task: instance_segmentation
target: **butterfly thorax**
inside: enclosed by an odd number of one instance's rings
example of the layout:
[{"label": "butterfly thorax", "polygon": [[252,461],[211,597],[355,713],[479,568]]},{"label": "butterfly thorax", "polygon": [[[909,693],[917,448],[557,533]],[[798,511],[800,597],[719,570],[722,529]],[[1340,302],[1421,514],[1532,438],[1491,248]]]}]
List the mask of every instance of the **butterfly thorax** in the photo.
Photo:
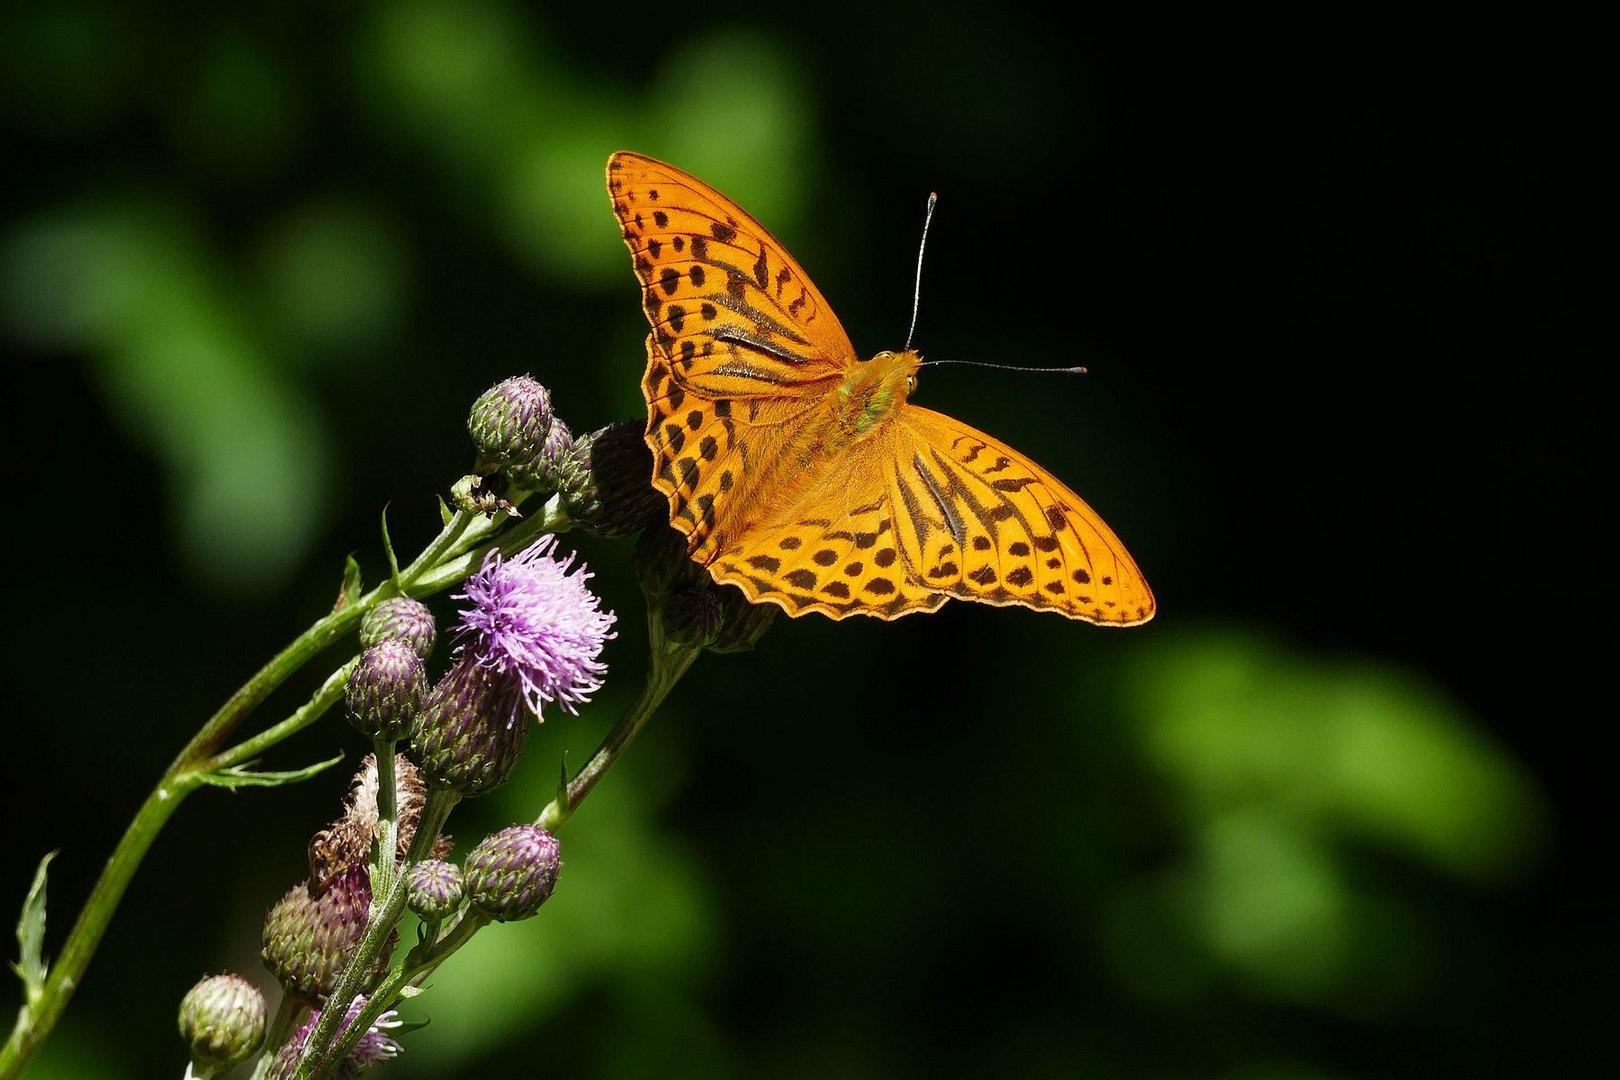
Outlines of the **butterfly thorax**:
[{"label": "butterfly thorax", "polygon": [[909,349],[898,352],[882,350],[868,360],[852,364],[831,400],[837,426],[850,440],[862,438],[880,426],[904,404],[915,385],[915,373],[922,359],[918,352]]}]

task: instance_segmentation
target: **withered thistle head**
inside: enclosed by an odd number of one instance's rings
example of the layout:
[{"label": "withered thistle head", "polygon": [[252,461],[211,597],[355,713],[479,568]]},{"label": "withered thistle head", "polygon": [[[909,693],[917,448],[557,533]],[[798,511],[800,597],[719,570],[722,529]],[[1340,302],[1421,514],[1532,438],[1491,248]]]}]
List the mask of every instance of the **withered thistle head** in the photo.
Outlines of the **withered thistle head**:
[{"label": "withered thistle head", "polygon": [[[355,775],[341,816],[311,840],[309,851],[312,891],[318,895],[335,875],[352,866],[363,866],[369,863],[373,843],[380,834],[378,802],[378,771],[375,755],[367,755]],[[395,855],[396,862],[407,854],[422,814],[426,796],[426,785],[418,768],[402,755],[396,755],[394,762],[398,843]],[[434,846],[434,854],[446,854],[452,844],[447,837],[438,837]]]}]

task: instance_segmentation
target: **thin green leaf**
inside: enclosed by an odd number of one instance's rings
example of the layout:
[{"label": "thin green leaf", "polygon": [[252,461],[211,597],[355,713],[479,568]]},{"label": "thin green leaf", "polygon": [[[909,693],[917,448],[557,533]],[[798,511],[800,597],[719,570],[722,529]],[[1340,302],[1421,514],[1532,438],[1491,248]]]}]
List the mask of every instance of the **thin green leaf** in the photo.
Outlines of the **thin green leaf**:
[{"label": "thin green leaf", "polygon": [[256,771],[251,768],[252,763],[201,773],[199,779],[204,783],[233,790],[246,787],[279,787],[304,781],[326,770],[342,760],[344,755],[339,754],[331,759],[308,766],[302,769],[287,771]]},{"label": "thin green leaf", "polygon": [[46,916],[46,892],[47,868],[58,852],[53,851],[45,855],[38,865],[34,879],[25,899],[17,927],[17,936],[19,943],[19,959],[10,965],[24,983],[26,1005],[32,1007],[42,995],[48,968],[43,956]]},{"label": "thin green leaf", "polygon": [[338,596],[333,608],[334,611],[340,611],[349,607],[363,592],[362,572],[356,558],[351,554],[346,557],[343,577]]},{"label": "thin green leaf", "polygon": [[382,539],[390,571],[389,578],[398,588],[399,584],[399,567],[388,529],[387,510],[386,505],[382,514],[381,526],[382,532]]}]

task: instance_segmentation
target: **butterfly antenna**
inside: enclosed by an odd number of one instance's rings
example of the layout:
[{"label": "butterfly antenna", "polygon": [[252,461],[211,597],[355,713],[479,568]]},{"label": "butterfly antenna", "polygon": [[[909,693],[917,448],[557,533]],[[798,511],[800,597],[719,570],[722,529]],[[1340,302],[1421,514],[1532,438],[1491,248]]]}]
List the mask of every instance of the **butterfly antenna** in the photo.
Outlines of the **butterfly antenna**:
[{"label": "butterfly antenna", "polygon": [[969,360],[925,360],[918,366],[930,366],[948,364],[957,364],[1013,371],[1043,373],[1086,374],[1088,370],[1082,366],[1063,367],[1059,368],[1009,365]]},{"label": "butterfly antenna", "polygon": [[[920,284],[923,258],[928,231],[938,198],[937,193],[931,192],[927,201],[924,224],[919,249],[914,287],[913,313],[904,348],[909,349],[914,333],[920,306]],[[945,364],[960,364],[1016,371],[1085,374],[1086,368],[1079,366],[1063,368],[1028,367],[964,360],[930,360],[922,362],[921,366]]]},{"label": "butterfly antenna", "polygon": [[924,224],[919,249],[914,287],[914,298],[912,319],[904,348],[909,350],[917,321],[920,304],[920,285],[923,257],[928,230],[937,201],[937,193],[930,192],[927,202]]}]

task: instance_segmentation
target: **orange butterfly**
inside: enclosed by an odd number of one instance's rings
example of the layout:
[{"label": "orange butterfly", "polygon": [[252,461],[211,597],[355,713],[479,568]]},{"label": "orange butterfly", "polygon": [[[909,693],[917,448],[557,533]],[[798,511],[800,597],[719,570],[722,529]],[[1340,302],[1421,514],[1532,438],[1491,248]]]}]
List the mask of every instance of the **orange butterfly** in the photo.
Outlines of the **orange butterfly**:
[{"label": "orange butterfly", "polygon": [[948,416],[907,403],[922,356],[911,349],[860,359],[827,302],[789,253],[754,218],[712,187],[679,169],[635,153],[618,152],[607,161],[607,187],[642,288],[651,328],[643,390],[649,408],[645,439],[654,456],[653,485],[668,497],[672,525],[686,536],[690,555],[718,581],[738,585],[753,602],[773,602],[794,616],[815,610],[836,619],[857,613],[887,618],[936,609],[949,597],[1047,610],[1101,625],[1130,626],[1152,618],[1155,600],[1132,558],[1106,524],[1069,488],[1017,451]]}]

